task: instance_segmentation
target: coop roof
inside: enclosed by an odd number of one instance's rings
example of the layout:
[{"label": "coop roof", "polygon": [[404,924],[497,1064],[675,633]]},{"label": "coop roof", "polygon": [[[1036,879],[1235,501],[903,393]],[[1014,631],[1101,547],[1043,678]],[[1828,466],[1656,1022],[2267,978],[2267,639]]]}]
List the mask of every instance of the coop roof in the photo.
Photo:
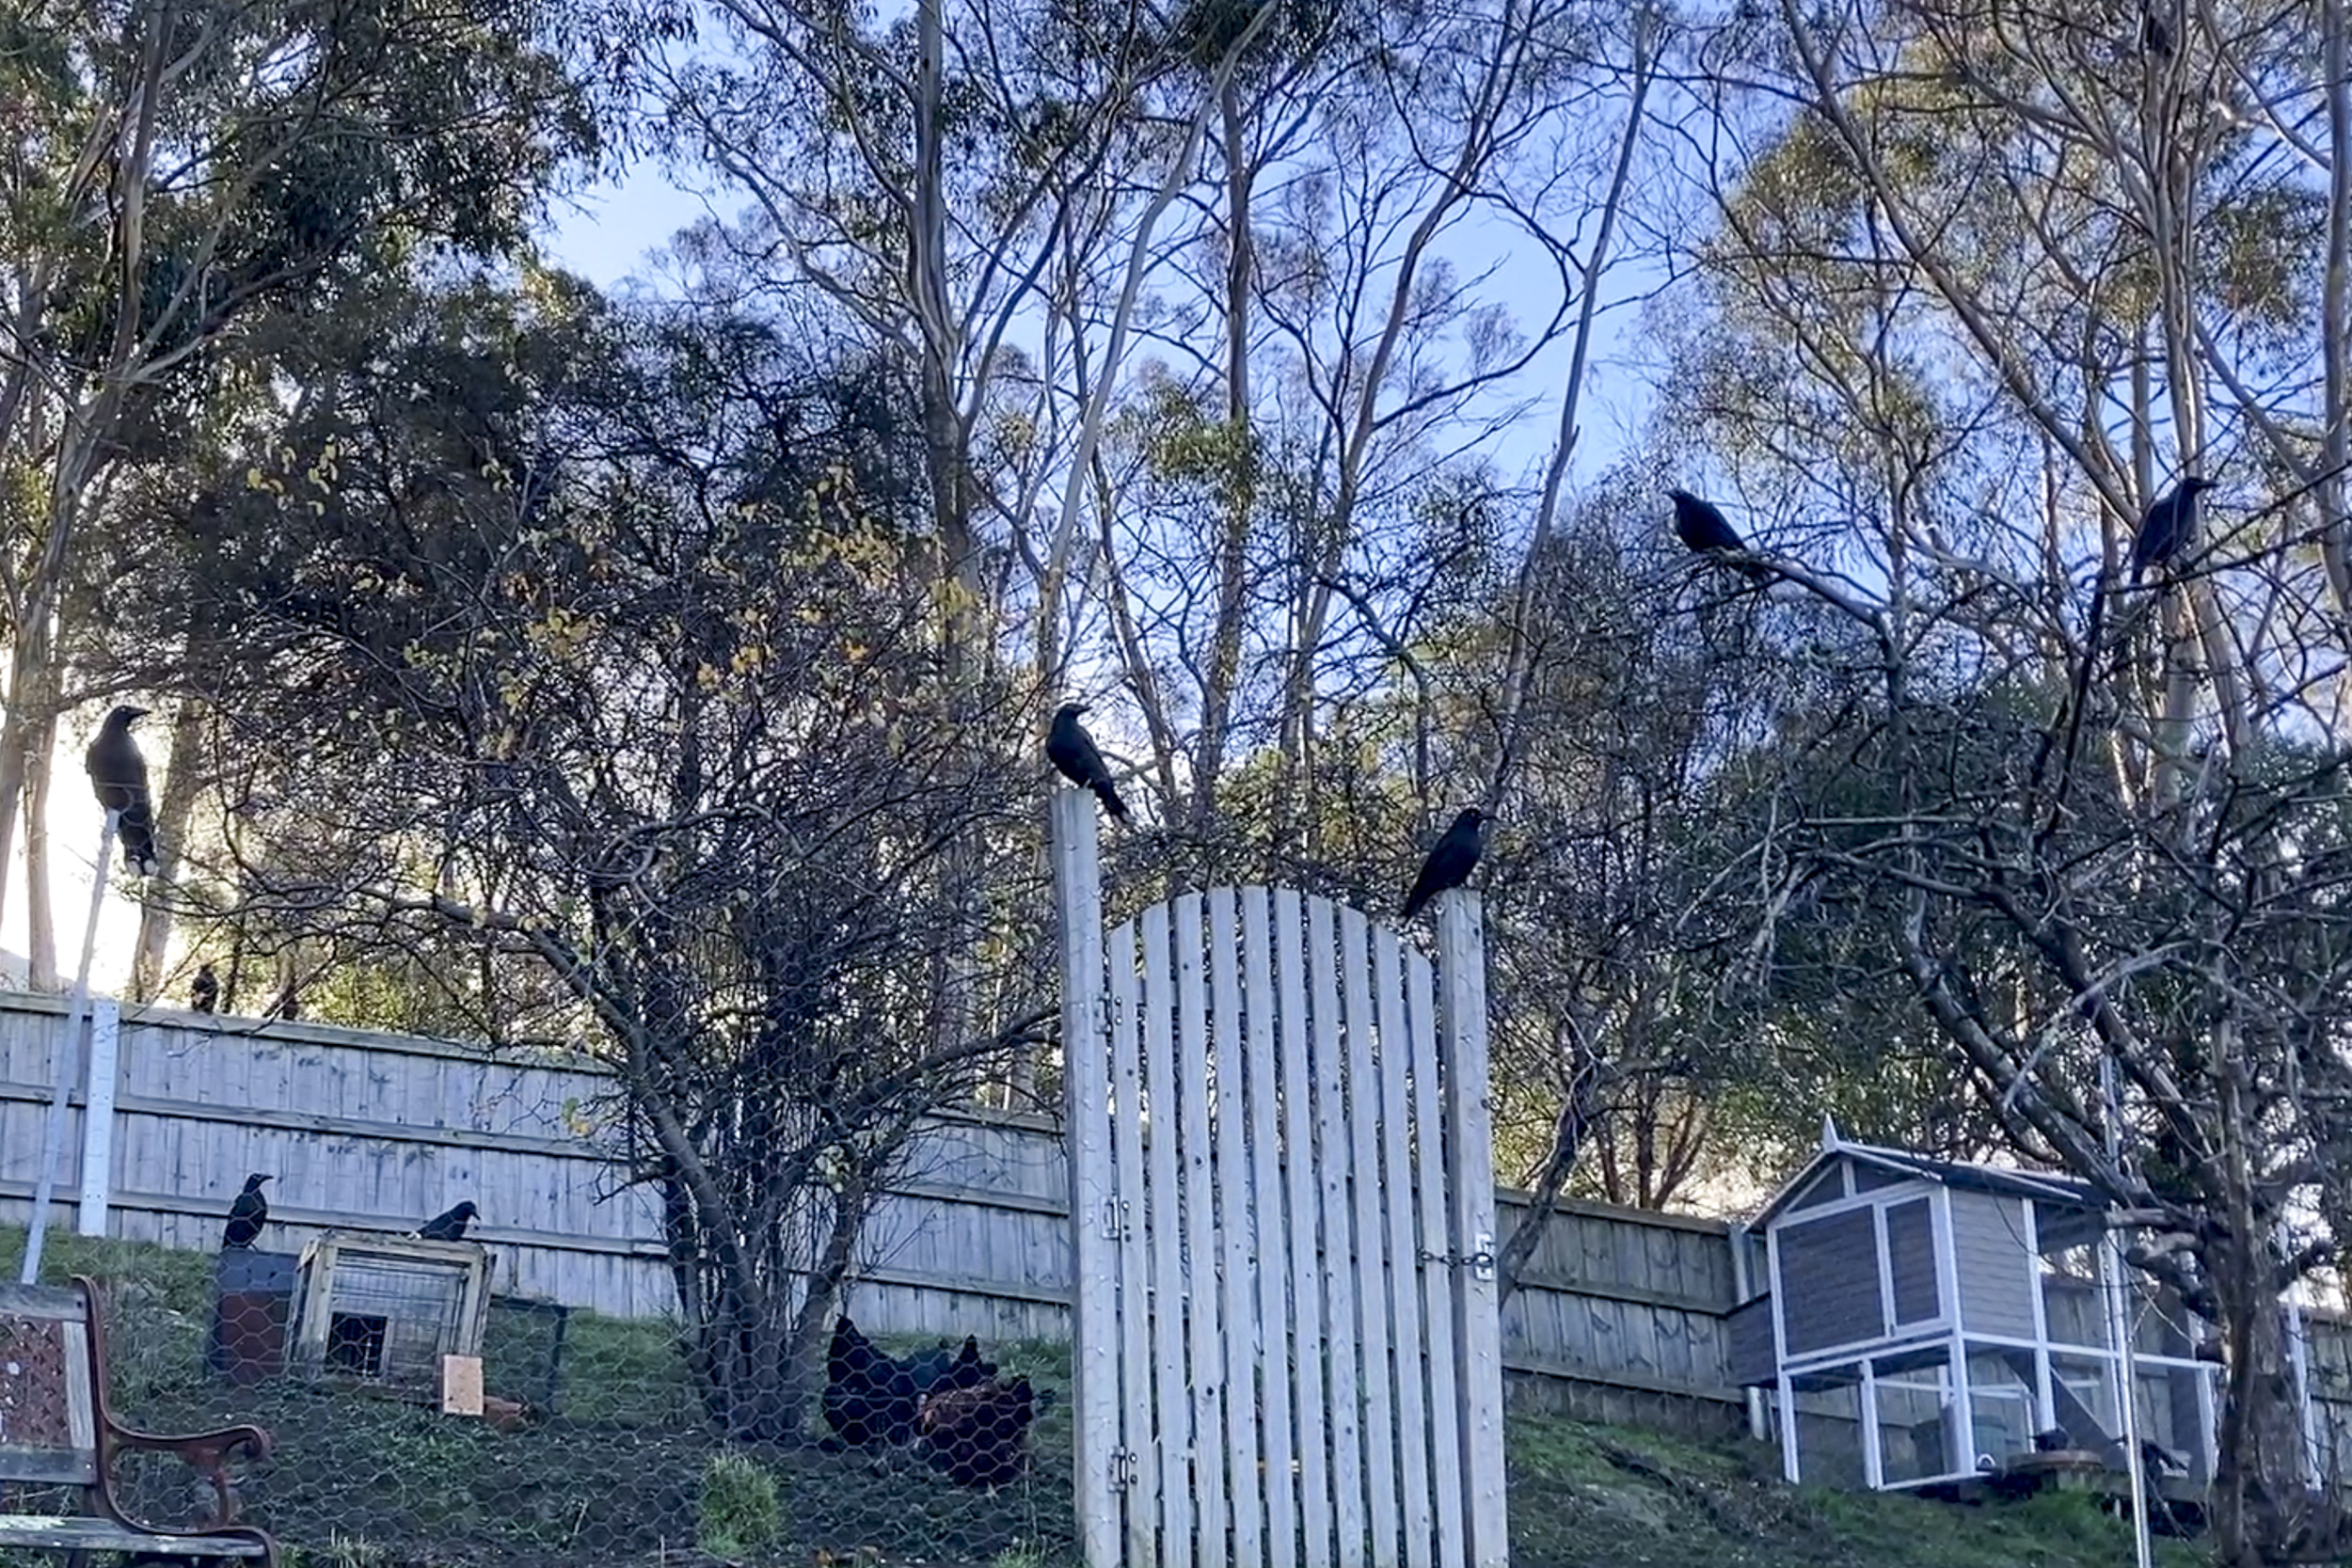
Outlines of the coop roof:
[{"label": "coop roof", "polygon": [[1997,1193],[2085,1209],[2103,1208],[2103,1199],[2090,1184],[2071,1178],[2008,1167],[1945,1160],[1909,1151],[1855,1142],[1840,1136],[1831,1119],[1825,1117],[1821,1144],[1814,1155],[1780,1186],[1750,1224],[1758,1229],[1770,1224],[1820,1172],[1841,1159],[1957,1188]]}]

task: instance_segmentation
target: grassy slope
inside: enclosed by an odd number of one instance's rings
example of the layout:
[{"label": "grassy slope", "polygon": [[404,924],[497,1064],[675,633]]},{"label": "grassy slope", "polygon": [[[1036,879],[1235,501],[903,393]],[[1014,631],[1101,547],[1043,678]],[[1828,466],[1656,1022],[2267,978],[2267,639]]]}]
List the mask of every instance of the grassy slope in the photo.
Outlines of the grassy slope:
[{"label": "grassy slope", "polygon": [[[116,1342],[112,1381],[119,1417],[154,1431],[256,1419],[275,1433],[278,1453],[245,1486],[246,1507],[296,1550],[295,1568],[563,1568],[660,1562],[676,1568],[719,1561],[694,1549],[703,1475],[719,1449],[699,1421],[665,1325],[576,1315],[571,1323],[560,1415],[510,1435],[404,1404],[279,1383],[243,1390],[205,1380],[199,1367],[211,1300],[209,1256],[54,1236],[46,1275],[90,1272],[108,1285]],[[2099,1568],[2130,1559],[2128,1538],[2078,1497],[1966,1511],[1904,1497],[1787,1489],[1767,1449],[1693,1446],[1648,1433],[1529,1417],[1511,1421],[1509,1495],[1518,1568]],[[1038,1425],[1032,1475],[992,1495],[950,1486],[911,1456],[828,1453],[813,1446],[754,1450],[751,1456],[776,1482],[781,1536],[736,1560],[755,1563],[1021,1568],[1067,1561],[1072,1536],[1069,1412],[1057,1403]],[[1060,1347],[991,1346],[991,1355],[1058,1390],[1068,1384]],[[0,1278],[14,1278],[22,1233],[0,1229]],[[2198,1560],[2176,1546],[2163,1556],[2171,1568]],[[486,1347],[496,1393],[500,1346]],[[157,1516],[177,1513],[158,1489]]]}]

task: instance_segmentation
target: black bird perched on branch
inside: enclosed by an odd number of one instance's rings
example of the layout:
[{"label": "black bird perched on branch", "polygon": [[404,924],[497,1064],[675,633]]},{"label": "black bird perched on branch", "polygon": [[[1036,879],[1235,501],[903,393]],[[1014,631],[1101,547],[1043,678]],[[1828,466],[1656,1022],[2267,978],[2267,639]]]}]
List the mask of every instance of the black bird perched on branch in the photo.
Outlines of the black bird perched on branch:
[{"label": "black bird perched on branch", "polygon": [[1078,715],[1088,710],[1085,705],[1067,702],[1056,711],[1047,740],[1046,752],[1051,763],[1061,774],[1082,788],[1092,789],[1113,818],[1124,822],[1129,813],[1118,795],[1112,776],[1094,742],[1078,721]]},{"label": "black bird perched on branch", "polygon": [[135,875],[152,876],[156,868],[149,784],[145,762],[130,733],[131,726],[150,710],[121,704],[111,710],[86,753],[86,767],[102,808],[119,814],[119,828],[127,869]]},{"label": "black bird perched on branch", "polygon": [[467,1200],[426,1221],[411,1235],[418,1239],[451,1242],[463,1240],[469,1225],[478,1215],[478,1208],[471,1200]]},{"label": "black bird perched on branch", "polygon": [[2185,477],[2174,489],[2152,502],[2145,512],[2134,542],[2131,560],[2130,582],[2137,584],[2146,567],[2165,567],[2191,544],[2197,526],[2197,497],[2215,486],[2213,482],[2193,475]]},{"label": "black bird perched on branch", "polygon": [[1438,893],[1461,886],[1475,867],[1483,847],[1483,825],[1494,818],[1473,806],[1462,810],[1427,856],[1402,907],[1401,918],[1409,919]]},{"label": "black bird perched on branch", "polygon": [[[1668,491],[1675,504],[1675,529],[1679,539],[1692,552],[1717,557],[1726,552],[1745,553],[1748,546],[1716,506],[1682,488]],[[1754,562],[1730,562],[1754,581],[1768,581],[1771,574]]]},{"label": "black bird perched on branch", "polygon": [[249,1248],[259,1237],[268,1221],[268,1206],[261,1189],[271,1178],[268,1174],[249,1174],[239,1196],[232,1201],[223,1237],[223,1248]]},{"label": "black bird perched on branch", "polygon": [[219,992],[219,985],[212,965],[208,962],[201,964],[190,986],[189,998],[191,1009],[200,1013],[213,1013],[216,1011]]}]

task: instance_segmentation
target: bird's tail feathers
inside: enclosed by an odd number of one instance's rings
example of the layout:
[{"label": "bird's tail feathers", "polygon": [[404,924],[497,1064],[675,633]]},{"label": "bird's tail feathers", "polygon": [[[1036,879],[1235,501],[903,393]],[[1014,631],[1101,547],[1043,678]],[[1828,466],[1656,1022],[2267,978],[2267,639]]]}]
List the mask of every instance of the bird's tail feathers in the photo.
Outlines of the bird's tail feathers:
[{"label": "bird's tail feathers", "polygon": [[1119,796],[1112,782],[1105,778],[1098,781],[1094,786],[1094,790],[1103,804],[1114,819],[1124,822],[1129,818],[1128,810]]}]

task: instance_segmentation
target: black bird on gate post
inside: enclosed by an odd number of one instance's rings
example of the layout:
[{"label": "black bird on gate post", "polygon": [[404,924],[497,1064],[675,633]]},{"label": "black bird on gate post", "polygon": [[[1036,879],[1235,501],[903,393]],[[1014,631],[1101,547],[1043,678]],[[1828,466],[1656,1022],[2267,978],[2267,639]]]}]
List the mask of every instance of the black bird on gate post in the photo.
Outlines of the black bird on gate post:
[{"label": "black bird on gate post", "polygon": [[2138,584],[2145,567],[2166,567],[2193,543],[2198,518],[2197,499],[2201,493],[2215,487],[2214,482],[2193,475],[2184,477],[2174,489],[2149,504],[2133,543],[2129,582]]},{"label": "black bird on gate post", "polygon": [[152,876],[156,868],[148,774],[144,759],[131,736],[131,726],[150,710],[121,704],[111,710],[85,754],[86,767],[102,808],[119,813],[119,829],[127,870],[135,875]]},{"label": "black bird on gate post", "polygon": [[239,1196],[232,1201],[223,1237],[223,1248],[250,1248],[268,1222],[268,1206],[261,1189],[272,1177],[257,1173],[248,1176]]},{"label": "black bird on gate post", "polygon": [[1476,807],[1463,809],[1427,856],[1403,905],[1400,918],[1409,919],[1438,893],[1463,885],[1475,866],[1483,848],[1483,826],[1494,818]]},{"label": "black bird on gate post", "polygon": [[1092,789],[1113,818],[1124,822],[1129,813],[1117,793],[1112,776],[1093,740],[1078,721],[1078,715],[1088,710],[1085,705],[1066,702],[1055,713],[1046,744],[1047,759],[1064,776],[1082,788]]},{"label": "black bird on gate post", "polygon": [[192,1010],[209,1014],[216,1011],[219,992],[219,985],[212,965],[207,962],[201,964],[190,986],[189,998]]},{"label": "black bird on gate post", "polygon": [[463,1240],[469,1225],[478,1216],[478,1209],[472,1201],[466,1200],[425,1222],[410,1235],[418,1239],[453,1242]]}]

